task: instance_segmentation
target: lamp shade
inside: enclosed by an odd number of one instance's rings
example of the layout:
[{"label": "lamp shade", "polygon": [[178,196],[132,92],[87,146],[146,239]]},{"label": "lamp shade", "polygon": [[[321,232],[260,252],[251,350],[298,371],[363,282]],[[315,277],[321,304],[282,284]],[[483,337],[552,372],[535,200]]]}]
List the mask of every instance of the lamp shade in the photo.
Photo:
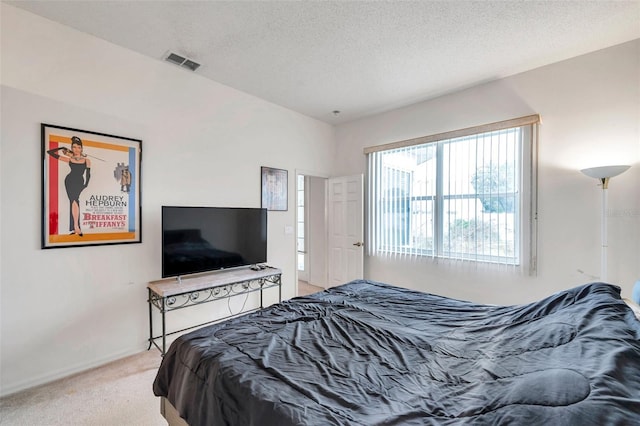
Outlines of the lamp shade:
[{"label": "lamp shade", "polygon": [[600,179],[604,179],[611,178],[620,174],[624,172],[631,167],[628,165],[615,165],[611,166],[606,166],[590,168],[582,169],[581,172],[586,175],[593,178]]}]

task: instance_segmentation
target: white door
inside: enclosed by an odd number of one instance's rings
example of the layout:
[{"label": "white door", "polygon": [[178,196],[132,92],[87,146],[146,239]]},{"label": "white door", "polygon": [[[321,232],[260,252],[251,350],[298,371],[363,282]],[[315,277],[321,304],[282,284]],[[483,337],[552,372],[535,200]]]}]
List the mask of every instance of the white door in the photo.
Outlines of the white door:
[{"label": "white door", "polygon": [[363,236],[364,232],[363,225],[363,175],[332,178],[328,179],[328,208],[329,258],[329,286],[337,286],[353,280],[363,278],[364,241]]}]

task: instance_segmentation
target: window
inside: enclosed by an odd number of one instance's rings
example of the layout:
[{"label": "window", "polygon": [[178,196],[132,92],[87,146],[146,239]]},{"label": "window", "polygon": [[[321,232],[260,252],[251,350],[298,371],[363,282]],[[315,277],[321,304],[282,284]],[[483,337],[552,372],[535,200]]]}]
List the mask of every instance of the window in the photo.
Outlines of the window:
[{"label": "window", "polygon": [[369,255],[426,256],[524,266],[532,273],[535,269],[535,145],[537,125],[540,118],[536,115],[459,131],[364,149],[368,156],[368,241]]},{"label": "window", "polygon": [[300,272],[305,270],[305,256],[306,252],[305,243],[305,187],[305,179],[304,175],[297,175],[297,252],[297,268]]}]

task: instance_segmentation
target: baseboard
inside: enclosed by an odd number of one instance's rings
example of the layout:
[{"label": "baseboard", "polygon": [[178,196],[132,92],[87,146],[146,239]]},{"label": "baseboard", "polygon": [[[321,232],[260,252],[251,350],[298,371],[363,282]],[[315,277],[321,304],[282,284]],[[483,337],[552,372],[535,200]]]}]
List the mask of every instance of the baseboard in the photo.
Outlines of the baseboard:
[{"label": "baseboard", "polygon": [[85,364],[76,365],[70,368],[66,368],[57,370],[35,377],[9,385],[0,389],[0,398],[14,394],[28,389],[46,384],[69,376],[87,371],[94,368],[102,366],[111,362],[119,360],[123,358],[144,352],[145,349],[136,348],[114,353]]}]

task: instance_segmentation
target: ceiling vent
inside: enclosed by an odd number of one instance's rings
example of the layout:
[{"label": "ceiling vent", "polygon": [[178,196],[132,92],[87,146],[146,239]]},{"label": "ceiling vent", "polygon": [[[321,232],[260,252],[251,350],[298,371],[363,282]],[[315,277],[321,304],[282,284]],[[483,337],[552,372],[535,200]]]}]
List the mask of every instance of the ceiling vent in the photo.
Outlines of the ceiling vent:
[{"label": "ceiling vent", "polygon": [[192,60],[172,52],[169,52],[164,58],[166,61],[182,67],[194,71],[201,65]]}]

